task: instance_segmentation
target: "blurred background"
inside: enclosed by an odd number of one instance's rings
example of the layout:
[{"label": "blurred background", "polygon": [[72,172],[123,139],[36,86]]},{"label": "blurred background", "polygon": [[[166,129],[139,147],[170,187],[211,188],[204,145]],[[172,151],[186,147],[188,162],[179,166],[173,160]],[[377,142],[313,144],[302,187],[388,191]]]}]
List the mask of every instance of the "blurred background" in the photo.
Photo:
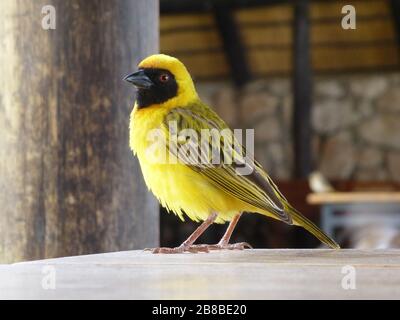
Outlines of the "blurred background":
[{"label": "blurred background", "polygon": [[[285,0],[35,0],[25,1],[3,0],[0,5],[0,72],[0,207],[0,262],[7,262],[150,247],[179,245],[197,226],[189,221],[182,223],[172,214],[166,214],[145,187],[137,161],[132,155],[128,145],[128,127],[135,91],[121,79],[136,69],[137,62],[151,54],[160,52],[176,56],[187,66],[195,81],[201,98],[208,103],[234,128],[255,128],[255,152],[258,159],[293,205],[345,247],[370,249],[400,247],[400,5],[398,0],[356,0],[350,1]],[[231,241],[246,241],[258,248],[315,248],[321,246],[318,241],[302,229],[256,215],[244,214]],[[211,227],[200,240],[211,243],[218,241],[227,225]],[[56,17],[54,27],[49,21]]]},{"label": "blurred background", "polygon": [[[400,175],[400,83],[399,63],[400,14],[398,1],[380,0],[341,1],[184,1],[161,1],[160,34],[160,51],[177,57],[185,63],[195,79],[201,97],[211,105],[234,128],[255,128],[256,157],[275,180],[292,204],[315,222],[322,224],[324,204],[331,208],[332,203],[323,198],[316,200],[324,202],[314,205],[306,198],[311,192],[308,175],[315,170],[332,183],[337,191],[394,192],[399,189]],[[392,193],[393,199],[382,205],[378,199],[368,204],[370,210],[361,206],[362,200],[352,199],[334,204],[333,211],[365,211],[361,223],[357,222],[346,228],[347,222],[332,235],[344,244],[350,246],[360,244],[357,236],[387,239],[398,233],[399,224],[393,215],[400,215],[398,194]],[[248,241],[257,247],[314,247],[319,243],[302,230],[254,215],[244,215],[234,235],[236,241]],[[161,219],[161,242],[167,246],[176,243],[194,228],[190,223],[183,225],[172,216],[162,214]],[[349,12],[344,7],[350,3],[355,10],[355,29],[343,29],[342,21]],[[205,234],[204,241],[216,241],[223,232],[223,226]],[[376,220],[365,218],[367,210],[381,215]],[[366,198],[373,198],[381,194],[366,194]],[[386,222],[383,211],[391,211]],[[371,239],[371,246],[377,245],[376,240]]]}]

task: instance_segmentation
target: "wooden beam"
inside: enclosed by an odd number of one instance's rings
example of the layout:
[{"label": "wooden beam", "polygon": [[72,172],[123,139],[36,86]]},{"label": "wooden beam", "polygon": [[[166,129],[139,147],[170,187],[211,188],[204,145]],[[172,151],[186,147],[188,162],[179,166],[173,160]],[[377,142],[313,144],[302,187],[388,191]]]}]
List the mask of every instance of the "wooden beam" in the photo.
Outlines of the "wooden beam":
[{"label": "wooden beam", "polygon": [[294,50],[293,55],[294,63],[293,86],[294,97],[293,128],[294,156],[294,175],[298,178],[306,178],[311,170],[311,123],[310,119],[311,115],[312,97],[312,76],[310,52],[310,31],[309,8],[309,0],[299,0],[295,5],[295,17],[293,26],[294,30]]},{"label": "wooden beam", "polygon": [[[0,87],[0,188],[0,263],[139,248],[158,245],[159,224],[158,205],[145,186],[139,165],[128,146],[129,118],[133,103],[135,90],[121,79],[135,69],[138,62],[148,55],[158,52],[158,0],[73,1],[51,0],[26,1],[0,2],[0,8],[4,22],[0,27],[0,38],[10,45],[3,46],[0,55],[0,71],[3,77]],[[54,5],[57,13],[55,30],[43,30],[40,24],[40,13],[44,5]]]},{"label": "wooden beam", "polygon": [[396,0],[390,0],[391,12],[392,12],[394,27],[396,31],[396,36],[398,45],[400,50],[400,1]]},{"label": "wooden beam", "polygon": [[390,191],[381,191],[353,192],[341,192],[335,191],[333,192],[311,193],[307,197],[307,202],[312,205],[335,204],[367,204],[365,203],[374,204],[396,204],[396,206],[400,206],[400,192]]},{"label": "wooden beam", "polygon": [[[179,14],[206,12],[211,12],[215,5],[226,6],[232,9],[249,8],[261,6],[293,4],[297,3],[300,0],[160,0],[160,10],[161,14]],[[314,3],[320,3],[325,4],[329,2],[333,3],[338,1],[336,0],[313,0]],[[359,2],[368,2],[365,0],[353,0]],[[368,0],[370,2],[375,2],[378,0]]]},{"label": "wooden beam", "polygon": [[240,34],[238,26],[235,20],[231,9],[226,6],[215,6],[214,11],[217,28],[223,43],[224,52],[229,65],[230,66],[231,76],[236,86],[241,86],[248,82],[251,78],[250,69],[248,65],[244,47]]},{"label": "wooden beam", "polygon": [[284,4],[295,0],[182,0],[160,0],[160,12],[163,14],[190,13],[201,12],[211,12],[215,6],[222,6],[227,7],[231,9],[244,8],[248,8],[258,6],[269,5]]}]

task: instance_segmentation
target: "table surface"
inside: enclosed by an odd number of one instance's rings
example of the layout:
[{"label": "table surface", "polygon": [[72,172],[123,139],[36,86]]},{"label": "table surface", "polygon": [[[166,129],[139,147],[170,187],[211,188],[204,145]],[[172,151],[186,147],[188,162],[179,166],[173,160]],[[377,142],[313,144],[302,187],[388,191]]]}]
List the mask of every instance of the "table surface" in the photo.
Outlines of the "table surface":
[{"label": "table surface", "polygon": [[[0,265],[0,299],[7,299],[310,299],[400,299],[400,250],[359,251],[361,250],[289,249],[271,250],[258,249],[241,251],[227,251],[195,254],[157,255],[141,251],[129,251],[53,259],[7,265]],[[341,285],[352,283],[348,278],[355,274],[355,290]]]},{"label": "table surface", "polygon": [[400,203],[400,192],[326,192],[324,193],[312,193],[307,196],[307,202],[311,204],[316,205],[346,203]]}]

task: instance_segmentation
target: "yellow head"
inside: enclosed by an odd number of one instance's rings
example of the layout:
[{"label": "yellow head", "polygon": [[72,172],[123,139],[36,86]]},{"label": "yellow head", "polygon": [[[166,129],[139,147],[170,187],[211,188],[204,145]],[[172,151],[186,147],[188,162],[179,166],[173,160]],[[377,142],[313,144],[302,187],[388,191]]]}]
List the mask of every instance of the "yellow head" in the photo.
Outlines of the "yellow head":
[{"label": "yellow head", "polygon": [[137,103],[138,108],[155,107],[159,106],[168,108],[176,106],[183,107],[189,104],[198,98],[192,79],[184,64],[174,57],[162,54],[156,54],[148,57],[138,64],[138,71],[125,77],[125,80],[133,84],[138,88]]}]

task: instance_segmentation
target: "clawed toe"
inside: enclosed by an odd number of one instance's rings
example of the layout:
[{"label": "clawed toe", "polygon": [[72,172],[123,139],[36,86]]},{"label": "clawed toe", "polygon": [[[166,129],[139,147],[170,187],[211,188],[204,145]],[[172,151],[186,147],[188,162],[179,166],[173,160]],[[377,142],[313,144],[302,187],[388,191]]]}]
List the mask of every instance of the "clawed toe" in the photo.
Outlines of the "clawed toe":
[{"label": "clawed toe", "polygon": [[252,246],[246,242],[239,242],[241,243],[227,244],[222,243],[210,245],[206,244],[194,245],[182,245],[178,247],[171,248],[167,247],[149,248],[144,249],[144,251],[150,251],[154,254],[174,254],[187,252],[192,253],[199,253],[203,252],[206,253],[212,250],[243,250],[247,248],[252,249]]},{"label": "clawed toe", "polygon": [[209,252],[207,245],[192,245],[188,246],[180,245],[182,246],[171,248],[167,247],[149,248],[144,249],[144,251],[150,251],[154,254],[160,254],[158,253],[165,254],[174,254],[187,252],[194,253],[205,252]]},{"label": "clawed toe", "polygon": [[159,247],[155,248],[147,248],[143,250],[146,251],[150,251],[154,254],[159,254],[157,253],[166,254],[180,253],[184,252],[183,248],[181,247],[176,247],[172,248],[166,247]]},{"label": "clawed toe", "polygon": [[239,242],[241,243],[227,244],[219,244],[215,245],[215,249],[213,250],[243,250],[247,248],[252,250],[252,246],[246,242]]},{"label": "clawed toe", "polygon": [[233,249],[237,249],[242,250],[247,248],[248,249],[253,249],[253,248],[249,243],[245,242],[242,242],[233,244],[232,243]]}]

